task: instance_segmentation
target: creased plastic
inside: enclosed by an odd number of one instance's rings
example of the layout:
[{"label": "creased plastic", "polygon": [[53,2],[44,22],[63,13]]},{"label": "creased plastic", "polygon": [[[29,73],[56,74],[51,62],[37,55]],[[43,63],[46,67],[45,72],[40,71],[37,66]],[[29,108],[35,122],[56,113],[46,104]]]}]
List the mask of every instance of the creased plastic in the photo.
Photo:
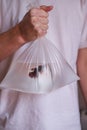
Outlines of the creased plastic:
[{"label": "creased plastic", "polygon": [[[5,77],[2,81],[0,85],[0,88],[6,88],[18,91],[29,93],[45,93],[50,92],[54,90],[65,86],[73,82],[78,80],[79,78],[69,64],[64,58],[56,47],[50,40],[45,37],[41,37],[43,38],[39,38],[33,42],[29,43],[29,46],[28,46],[24,49],[19,50],[17,54],[15,54],[13,60],[9,69],[6,76]],[[31,3],[30,6],[32,7],[36,6],[35,7],[39,6],[39,0],[38,0],[34,2],[34,4]],[[41,5],[44,1],[45,3],[47,2],[43,0],[42,2],[41,0]],[[50,0],[48,3],[51,3],[48,5],[52,5]],[[54,3],[55,3],[55,1],[51,1]]]}]

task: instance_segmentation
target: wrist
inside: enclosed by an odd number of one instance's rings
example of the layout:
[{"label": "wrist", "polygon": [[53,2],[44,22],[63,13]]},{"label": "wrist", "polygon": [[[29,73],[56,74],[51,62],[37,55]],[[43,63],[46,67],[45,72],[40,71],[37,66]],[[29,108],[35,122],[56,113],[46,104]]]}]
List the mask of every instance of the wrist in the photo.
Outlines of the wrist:
[{"label": "wrist", "polygon": [[21,46],[25,44],[26,42],[22,36],[19,28],[19,25],[17,25],[12,29],[14,29],[13,33],[14,39],[16,42],[17,43]]}]

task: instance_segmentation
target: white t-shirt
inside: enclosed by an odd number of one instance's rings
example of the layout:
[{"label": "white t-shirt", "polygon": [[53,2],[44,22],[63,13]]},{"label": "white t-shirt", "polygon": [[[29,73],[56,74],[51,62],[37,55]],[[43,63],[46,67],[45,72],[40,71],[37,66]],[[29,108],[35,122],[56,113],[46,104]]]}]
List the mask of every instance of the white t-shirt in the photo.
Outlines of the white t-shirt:
[{"label": "white t-shirt", "polygon": [[[75,82],[62,88],[47,94],[37,95],[39,94],[28,94],[15,91],[7,90],[1,90],[0,93],[0,130],[54,130],[81,130],[80,125],[79,111],[78,100],[78,96],[77,83]],[[46,36],[54,43],[61,52],[65,58],[76,72],[76,62],[79,48],[87,47],[86,38],[87,29],[86,24],[87,24],[86,17],[87,0],[55,0],[56,3],[55,3],[53,11],[50,13],[49,18],[49,28],[48,32]],[[29,8],[29,6],[30,0],[0,0],[0,33],[6,31],[20,21]],[[6,73],[9,67],[12,56],[0,63],[0,80],[2,80]],[[43,3],[43,1],[47,3],[50,1],[42,0],[39,2]]]}]

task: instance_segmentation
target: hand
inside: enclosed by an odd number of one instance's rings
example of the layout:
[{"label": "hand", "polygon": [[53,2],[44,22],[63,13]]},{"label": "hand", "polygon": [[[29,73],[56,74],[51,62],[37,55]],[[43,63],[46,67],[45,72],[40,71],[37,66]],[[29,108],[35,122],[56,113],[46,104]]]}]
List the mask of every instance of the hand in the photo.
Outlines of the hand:
[{"label": "hand", "polygon": [[49,17],[48,13],[51,9],[52,11],[53,6],[40,6],[40,8],[33,8],[28,12],[27,13],[24,17],[22,21],[18,24],[21,35],[24,41],[27,42],[32,41],[38,38],[38,37],[42,37],[43,36],[47,33],[48,25],[48,15]]}]

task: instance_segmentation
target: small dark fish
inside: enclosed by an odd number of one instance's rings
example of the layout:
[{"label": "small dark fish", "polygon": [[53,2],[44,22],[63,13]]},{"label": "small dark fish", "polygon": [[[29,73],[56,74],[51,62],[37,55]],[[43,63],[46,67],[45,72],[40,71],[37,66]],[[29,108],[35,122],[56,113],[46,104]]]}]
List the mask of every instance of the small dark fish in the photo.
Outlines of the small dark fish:
[{"label": "small dark fish", "polygon": [[42,73],[43,69],[43,66],[41,65],[36,68],[32,68],[30,73],[29,71],[29,77],[34,78],[38,78],[39,72]]}]

